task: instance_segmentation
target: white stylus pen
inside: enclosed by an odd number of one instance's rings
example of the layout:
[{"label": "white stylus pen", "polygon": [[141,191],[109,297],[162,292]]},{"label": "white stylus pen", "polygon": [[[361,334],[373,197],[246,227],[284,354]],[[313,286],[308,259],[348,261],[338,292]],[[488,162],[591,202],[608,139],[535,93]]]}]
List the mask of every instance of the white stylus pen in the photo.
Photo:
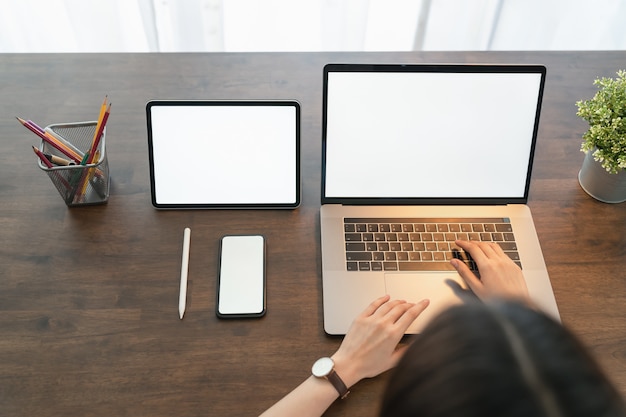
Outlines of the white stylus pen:
[{"label": "white stylus pen", "polygon": [[191,232],[190,228],[185,228],[184,231],[183,247],[182,256],[181,274],[180,283],[179,306],[179,316],[181,320],[185,312],[186,305],[187,285],[187,281],[189,258],[190,240],[190,236]]}]

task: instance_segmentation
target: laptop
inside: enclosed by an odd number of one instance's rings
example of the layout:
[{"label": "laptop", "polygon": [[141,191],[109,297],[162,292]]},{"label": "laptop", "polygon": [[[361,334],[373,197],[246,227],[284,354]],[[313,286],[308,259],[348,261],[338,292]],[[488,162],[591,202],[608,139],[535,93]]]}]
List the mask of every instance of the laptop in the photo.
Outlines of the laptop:
[{"label": "laptop", "polygon": [[450,258],[456,257],[475,267],[469,257],[453,243],[455,239],[489,240],[498,242],[509,256],[522,268],[531,297],[538,306],[558,320],[559,314],[530,211],[527,205],[546,69],[538,65],[439,65],[329,64],[324,68],[323,93],[322,190],[320,215],[321,227],[324,332],[333,335],[345,334],[356,316],[376,298],[388,294],[393,298],[416,302],[429,297],[431,304],[406,333],[419,333],[434,316],[453,305],[468,302],[476,298],[450,264]]}]

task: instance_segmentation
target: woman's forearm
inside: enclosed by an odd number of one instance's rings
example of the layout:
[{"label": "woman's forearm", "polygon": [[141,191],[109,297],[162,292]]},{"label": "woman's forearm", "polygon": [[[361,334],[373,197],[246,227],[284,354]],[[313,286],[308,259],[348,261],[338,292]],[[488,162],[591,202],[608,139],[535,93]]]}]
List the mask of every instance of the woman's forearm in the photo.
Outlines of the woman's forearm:
[{"label": "woman's forearm", "polygon": [[326,380],[311,376],[269,409],[262,414],[261,417],[281,417],[286,416],[312,417],[321,416],[335,400],[339,397],[338,393],[331,383]]}]

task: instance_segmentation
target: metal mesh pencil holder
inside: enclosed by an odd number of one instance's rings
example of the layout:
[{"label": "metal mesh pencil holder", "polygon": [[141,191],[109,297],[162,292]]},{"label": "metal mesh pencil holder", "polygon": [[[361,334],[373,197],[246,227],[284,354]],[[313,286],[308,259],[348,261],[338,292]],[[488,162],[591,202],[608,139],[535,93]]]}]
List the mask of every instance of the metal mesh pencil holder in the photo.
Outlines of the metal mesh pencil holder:
[{"label": "metal mesh pencil holder", "polygon": [[[105,127],[92,163],[83,165],[71,161],[72,165],[61,165],[48,168],[40,159],[37,164],[46,173],[65,202],[69,206],[77,206],[103,204],[108,201],[110,186],[110,180],[107,156],[105,145],[106,128]],[[47,126],[45,130],[81,157],[90,150],[95,132],[97,122],[85,122],[54,124]],[[70,161],[69,157],[47,142],[42,140],[41,145],[41,152]]]}]

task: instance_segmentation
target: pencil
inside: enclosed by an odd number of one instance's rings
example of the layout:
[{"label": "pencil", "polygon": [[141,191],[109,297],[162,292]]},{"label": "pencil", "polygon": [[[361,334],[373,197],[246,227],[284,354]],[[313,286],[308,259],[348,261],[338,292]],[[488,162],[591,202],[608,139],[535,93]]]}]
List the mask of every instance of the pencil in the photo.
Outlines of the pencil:
[{"label": "pencil", "polygon": [[62,158],[58,156],[42,152],[42,155],[46,157],[46,159],[56,165],[64,166],[75,165],[75,162]]},{"label": "pencil", "polygon": [[38,136],[43,140],[62,153],[77,162],[81,162],[81,156],[67,146],[56,138],[46,132],[42,132],[41,128],[36,127],[35,123],[24,121],[26,120],[16,117],[19,122],[25,127],[30,130]]},{"label": "pencil", "polygon": [[[42,152],[34,146],[32,146],[33,150],[35,153],[48,169],[53,168],[52,164]],[[62,175],[57,172],[54,172],[54,173],[56,177],[66,188],[66,189],[70,190],[71,188],[70,184],[65,180]]]},{"label": "pencil", "polygon": [[51,168],[54,166],[53,165],[49,159],[38,149],[34,146],[32,146],[32,148],[35,153],[39,158],[44,165],[46,165],[47,168]]},{"label": "pencil", "polygon": [[39,132],[44,133],[45,133],[44,129],[43,129],[34,122],[32,120],[28,120],[25,122],[36,128]]},{"label": "pencil", "polygon": [[[79,197],[82,198],[84,197],[89,183],[95,174],[96,170],[96,168],[87,168],[88,172],[86,176],[83,180],[83,181]],[[94,161],[95,162],[97,163],[99,159],[100,151],[96,151]]]},{"label": "pencil", "polygon": [[87,164],[91,164],[95,156],[95,151],[98,146],[100,141],[110,113],[111,107],[111,103],[109,103],[101,119],[97,124],[96,129],[96,133],[89,152],[90,156],[88,160],[87,159]]}]

